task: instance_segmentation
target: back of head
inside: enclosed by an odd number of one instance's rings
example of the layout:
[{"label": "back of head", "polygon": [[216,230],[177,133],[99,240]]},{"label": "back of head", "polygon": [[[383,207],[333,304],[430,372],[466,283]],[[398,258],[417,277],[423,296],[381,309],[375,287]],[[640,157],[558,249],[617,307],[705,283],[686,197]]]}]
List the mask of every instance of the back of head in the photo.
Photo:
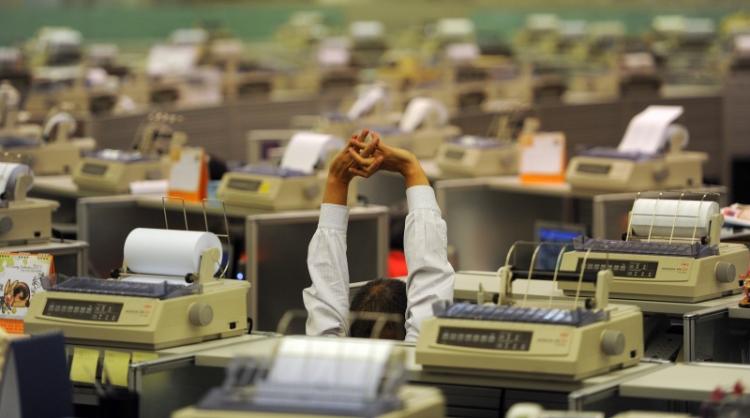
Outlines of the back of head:
[{"label": "back of head", "polygon": [[[368,313],[397,314],[405,317],[407,305],[406,286],[403,281],[394,279],[377,279],[369,282],[356,293],[352,301],[350,309],[353,313],[363,312]],[[349,333],[350,337],[367,338],[371,336],[375,322],[374,320],[356,319],[351,324]],[[397,323],[390,321],[386,323],[380,334],[380,338],[400,340],[404,339],[406,334],[404,321],[402,320]]]}]

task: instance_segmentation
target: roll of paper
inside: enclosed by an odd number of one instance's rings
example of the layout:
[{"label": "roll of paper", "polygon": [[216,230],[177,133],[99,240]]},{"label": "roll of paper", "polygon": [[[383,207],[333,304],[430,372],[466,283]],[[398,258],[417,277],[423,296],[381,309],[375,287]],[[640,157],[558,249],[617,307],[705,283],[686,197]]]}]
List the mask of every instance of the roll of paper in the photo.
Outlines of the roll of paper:
[{"label": "roll of paper", "polygon": [[399,129],[405,132],[413,132],[426,120],[434,115],[435,121],[438,126],[444,125],[448,120],[448,112],[444,104],[437,100],[432,98],[422,97],[416,97],[410,101],[403,113],[402,117],[399,123]]},{"label": "roll of paper", "polygon": [[635,235],[645,237],[651,235],[655,237],[669,237],[672,233],[674,227],[674,238],[692,238],[695,231],[695,237],[699,238],[708,235],[712,216],[719,213],[719,207],[718,203],[710,201],[673,200],[661,199],[637,199],[633,205],[631,227]]},{"label": "roll of paper", "polygon": [[[180,277],[190,273],[199,273],[201,255],[207,250],[216,248],[219,252],[221,261],[222,247],[221,242],[215,234],[209,232],[137,228],[128,235],[124,247],[124,261],[129,270],[134,273],[176,276]],[[214,272],[218,271],[221,263],[216,263]]]},{"label": "roll of paper", "polygon": [[[4,199],[9,201],[14,200],[15,196],[14,194],[17,180],[24,175],[32,175],[30,168],[27,165],[15,163],[0,163],[0,193],[10,192],[6,194]],[[28,192],[31,187],[29,183],[28,189],[24,192]]]}]

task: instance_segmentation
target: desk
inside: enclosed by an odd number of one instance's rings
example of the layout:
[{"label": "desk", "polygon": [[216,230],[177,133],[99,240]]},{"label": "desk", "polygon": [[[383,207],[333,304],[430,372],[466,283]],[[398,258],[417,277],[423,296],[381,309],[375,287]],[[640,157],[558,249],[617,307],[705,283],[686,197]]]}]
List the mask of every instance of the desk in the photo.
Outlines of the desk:
[{"label": "desk", "polygon": [[[589,235],[596,238],[620,239],[622,234],[627,228],[627,217],[637,193],[598,194],[593,192],[572,190],[568,184],[522,184],[516,175],[467,179],[442,180],[435,183],[438,202],[448,226],[448,245],[458,253],[455,269],[493,271],[503,264],[507,252],[513,243],[523,240],[530,241],[535,240],[535,230],[539,221],[585,225]],[[700,191],[724,193],[725,187],[704,187]]]},{"label": "desk", "polygon": [[[202,367],[194,363],[194,354],[200,351],[219,348],[227,345],[254,342],[269,338],[270,334],[256,333],[155,351],[159,358],[154,360],[130,364],[128,382],[130,390],[139,395],[139,418],[168,418],[174,410],[193,404],[212,388],[220,385],[224,378],[224,370],[219,368]],[[74,384],[73,391],[74,404],[96,408],[99,402],[93,385]],[[66,346],[69,356],[72,355],[72,346]]]},{"label": "desk", "polygon": [[741,366],[722,364],[703,364],[692,363],[688,364],[675,364],[625,382],[620,385],[620,395],[625,397],[694,402],[700,403],[709,399],[712,392],[718,387],[731,390],[736,381],[740,381],[747,388],[750,384],[750,368]]},{"label": "desk", "polygon": [[699,361],[746,364],[750,363],[750,329],[747,322],[750,318],[750,309],[738,307],[741,295],[725,298],[725,303],[712,306],[693,312],[688,313],[684,317],[685,361],[701,362]]},{"label": "desk", "polygon": [[[549,407],[565,408],[568,395],[583,388],[601,387],[605,385],[616,385],[620,382],[657,370],[664,365],[659,362],[645,362],[633,367],[590,378],[578,383],[568,382],[547,382],[522,379],[507,379],[454,374],[437,373],[425,371],[415,361],[415,346],[405,343],[399,344],[406,352],[407,381],[412,384],[435,386],[441,389],[446,397],[449,416],[460,416],[493,417],[502,416],[505,410],[514,403],[522,401],[532,401],[544,404]],[[239,357],[249,357],[262,361],[270,359],[281,338],[270,337],[264,339],[246,340],[216,348],[195,352],[194,361],[196,366],[223,368],[233,359]],[[581,404],[586,404],[590,398],[601,392],[593,392],[582,397]]]}]

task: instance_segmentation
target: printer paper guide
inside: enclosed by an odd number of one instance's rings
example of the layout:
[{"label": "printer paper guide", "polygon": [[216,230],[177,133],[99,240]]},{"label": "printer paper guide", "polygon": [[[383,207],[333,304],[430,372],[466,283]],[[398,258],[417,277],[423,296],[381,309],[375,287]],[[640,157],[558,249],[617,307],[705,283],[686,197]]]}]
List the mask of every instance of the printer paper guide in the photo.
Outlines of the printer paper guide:
[{"label": "printer paper guide", "polygon": [[326,388],[334,388],[361,393],[369,397],[375,397],[393,347],[392,343],[376,341],[358,341],[349,339],[321,338],[313,339],[285,338],[279,348],[268,381],[277,385],[293,385]]},{"label": "printer paper guide", "polygon": [[319,160],[327,155],[329,151],[341,149],[344,144],[342,140],[331,135],[309,132],[297,132],[291,139],[285,150],[280,166],[282,168],[302,172],[308,174],[312,174]]},{"label": "printer paper guide", "polygon": [[683,107],[679,106],[649,106],[643,111],[633,117],[629,123],[625,134],[617,149],[622,152],[637,152],[652,155],[658,153],[664,146],[668,138],[666,134],[668,128],[683,112]]}]

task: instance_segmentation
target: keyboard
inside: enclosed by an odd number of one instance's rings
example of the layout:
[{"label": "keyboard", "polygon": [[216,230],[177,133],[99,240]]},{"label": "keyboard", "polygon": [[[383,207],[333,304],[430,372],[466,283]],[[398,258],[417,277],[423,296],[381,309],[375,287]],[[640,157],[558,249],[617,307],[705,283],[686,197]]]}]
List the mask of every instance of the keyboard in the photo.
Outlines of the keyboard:
[{"label": "keyboard", "polygon": [[440,318],[463,319],[491,321],[535,323],[580,327],[593,323],[608,320],[607,312],[582,309],[565,309],[511,306],[483,305],[468,303],[456,303],[449,306],[442,312],[435,315]]}]

